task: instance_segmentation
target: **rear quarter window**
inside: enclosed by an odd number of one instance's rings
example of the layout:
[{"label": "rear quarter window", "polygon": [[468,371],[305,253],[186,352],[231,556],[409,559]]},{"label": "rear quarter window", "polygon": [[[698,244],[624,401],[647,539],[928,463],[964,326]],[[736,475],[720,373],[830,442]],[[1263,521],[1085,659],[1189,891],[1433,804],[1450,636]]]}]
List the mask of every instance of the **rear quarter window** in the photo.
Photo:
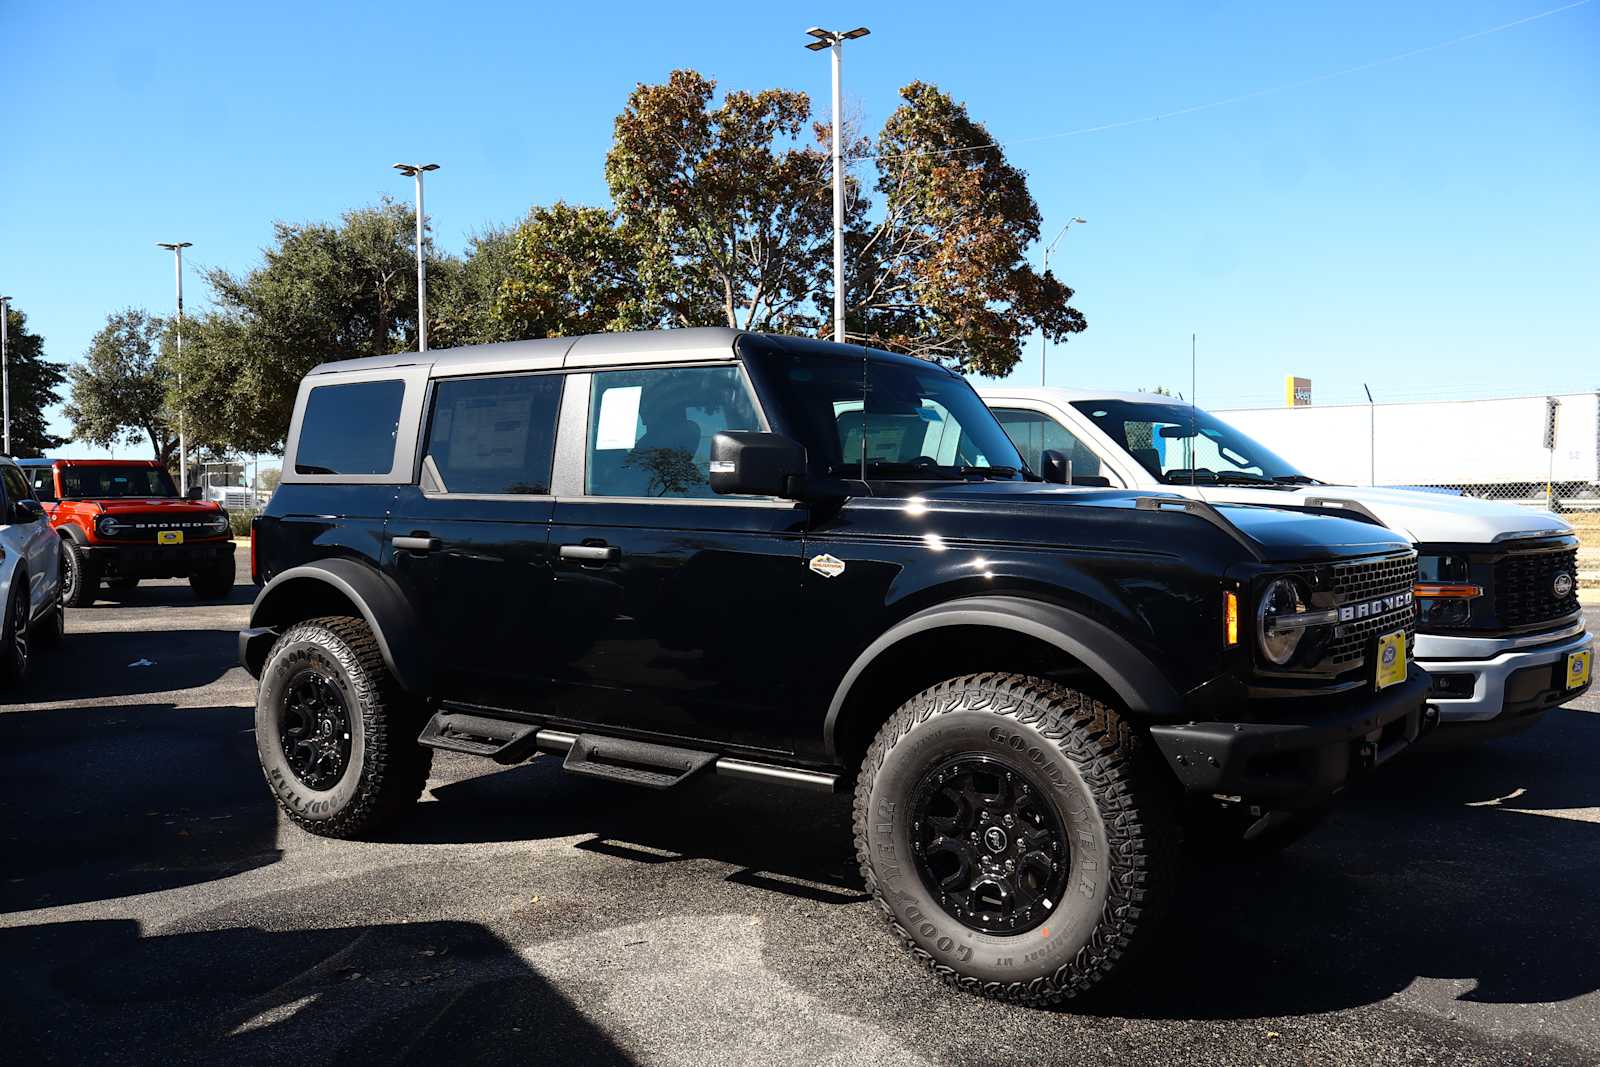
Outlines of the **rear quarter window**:
[{"label": "rear quarter window", "polygon": [[295,472],[301,475],[386,475],[392,472],[398,427],[406,383],[396,379],[313,387],[306,401],[295,456]]}]

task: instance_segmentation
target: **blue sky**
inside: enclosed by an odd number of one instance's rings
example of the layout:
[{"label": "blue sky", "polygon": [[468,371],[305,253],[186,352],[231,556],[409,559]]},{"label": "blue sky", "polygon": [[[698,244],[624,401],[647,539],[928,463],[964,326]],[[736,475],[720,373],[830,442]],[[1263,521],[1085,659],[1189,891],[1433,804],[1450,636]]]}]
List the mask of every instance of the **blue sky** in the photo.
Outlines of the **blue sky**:
[{"label": "blue sky", "polygon": [[[1199,334],[1201,404],[1279,403],[1286,372],[1313,378],[1318,402],[1354,400],[1368,381],[1381,401],[1600,388],[1600,2],[1342,76],[1306,81],[1560,7],[1563,0],[1466,0],[1458,3],[901,5],[857,4],[531,5],[529,4],[5,4],[0,47],[0,280],[57,359],[77,360],[107,312],[134,305],[165,314],[172,306],[171,260],[153,242],[189,239],[193,264],[243,270],[257,261],[275,220],[333,219],[344,209],[412,191],[388,166],[397,159],[439,160],[427,200],[437,242],[459,251],[471,232],[557,198],[604,204],[603,160],[613,119],[634,84],[692,66],[731,88],[795,87],[827,107],[828,60],[801,48],[805,26],[868,24],[874,33],[846,52],[846,98],[876,130],[909,80],[930,80],[966,102],[1028,174],[1049,233],[1081,214],[1051,262],[1076,290],[1090,329],[1051,353],[1051,383],[1128,388],[1161,384],[1189,391],[1189,333]],[[1171,112],[1282,85],[1284,89],[1184,115]],[[1035,341],[1015,376],[1036,383],[1040,364]],[[1159,114],[1170,117],[1071,136],[1055,135]],[[203,308],[206,290],[191,271],[185,301]]]}]

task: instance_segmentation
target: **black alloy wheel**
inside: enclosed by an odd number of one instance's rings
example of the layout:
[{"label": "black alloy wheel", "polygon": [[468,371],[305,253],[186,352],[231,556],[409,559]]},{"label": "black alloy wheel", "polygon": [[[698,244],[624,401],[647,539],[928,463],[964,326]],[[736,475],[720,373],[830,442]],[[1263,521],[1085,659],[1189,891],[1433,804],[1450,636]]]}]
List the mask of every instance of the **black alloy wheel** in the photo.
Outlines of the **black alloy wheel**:
[{"label": "black alloy wheel", "polygon": [[301,783],[312,790],[328,790],[339,782],[349,764],[351,748],[351,722],[348,707],[335,681],[322,671],[309,667],[295,675],[284,689],[280,718],[283,753],[290,770]]},{"label": "black alloy wheel", "polygon": [[[12,597],[8,622],[9,646],[5,651],[10,661],[10,671],[14,677],[21,677],[26,674],[29,661],[30,604],[24,583]],[[14,582],[26,583],[27,576],[19,571],[13,578]]]},{"label": "black alloy wheel", "polygon": [[950,916],[975,931],[1012,936],[1033,929],[1046,919],[1065,892],[1070,869],[1070,842],[1051,805],[1042,799],[1039,789],[1021,770],[989,755],[970,754],[953,756],[926,772],[913,793],[913,833],[914,865],[924,885]]}]

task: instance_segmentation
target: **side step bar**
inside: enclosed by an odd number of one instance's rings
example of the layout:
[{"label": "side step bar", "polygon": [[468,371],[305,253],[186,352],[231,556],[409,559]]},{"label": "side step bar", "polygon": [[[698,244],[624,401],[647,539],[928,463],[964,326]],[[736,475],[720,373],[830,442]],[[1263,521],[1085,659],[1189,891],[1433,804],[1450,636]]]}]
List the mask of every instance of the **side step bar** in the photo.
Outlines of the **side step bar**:
[{"label": "side step bar", "polygon": [[426,747],[488,757],[501,764],[521,763],[538,751],[566,755],[564,769],[579,774],[660,789],[673,787],[708,769],[720,775],[754,781],[788,785],[823,793],[837,792],[838,775],[717,755],[713,753],[589,734],[578,734],[464,713],[442,711],[434,715],[417,740]]}]

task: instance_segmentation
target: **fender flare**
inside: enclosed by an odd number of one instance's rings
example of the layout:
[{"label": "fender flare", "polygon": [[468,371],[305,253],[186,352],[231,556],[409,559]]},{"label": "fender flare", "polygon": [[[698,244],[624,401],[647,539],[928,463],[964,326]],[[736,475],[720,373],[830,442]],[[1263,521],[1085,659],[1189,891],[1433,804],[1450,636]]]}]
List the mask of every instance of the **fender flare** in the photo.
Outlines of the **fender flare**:
[{"label": "fender flare", "polygon": [[838,759],[836,741],[840,717],[853,686],[879,656],[907,638],[935,629],[954,626],[982,626],[1012,631],[1049,643],[1080,662],[1109,687],[1130,712],[1141,717],[1161,719],[1183,718],[1183,700],[1151,660],[1128,640],[1098,621],[1058,605],[1019,597],[987,596],[961,599],[937,605],[911,615],[882,634],[859,655],[837,686],[824,723],[824,746],[829,758]]},{"label": "fender flare", "polygon": [[89,543],[83,530],[76,523],[66,523],[56,528],[57,533],[64,539],[73,541],[77,545],[86,547]]},{"label": "fender flare", "polygon": [[251,612],[250,627],[252,631],[273,630],[304,617],[294,609],[298,592],[313,583],[332,588],[353,604],[374,635],[387,668],[406,692],[427,694],[433,677],[420,622],[407,599],[392,579],[368,564],[348,558],[330,558],[290,568],[269,581],[258,595]]}]

